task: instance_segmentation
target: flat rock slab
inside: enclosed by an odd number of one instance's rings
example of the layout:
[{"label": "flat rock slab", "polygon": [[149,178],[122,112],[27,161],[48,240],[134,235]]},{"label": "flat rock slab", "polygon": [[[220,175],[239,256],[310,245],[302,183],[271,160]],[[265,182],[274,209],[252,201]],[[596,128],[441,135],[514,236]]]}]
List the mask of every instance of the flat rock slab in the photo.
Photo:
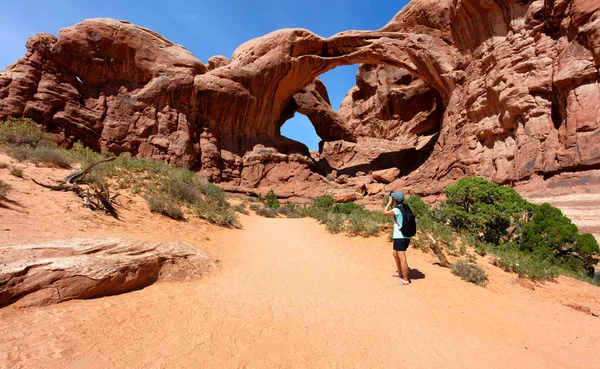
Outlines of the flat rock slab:
[{"label": "flat rock slab", "polygon": [[159,280],[166,281],[191,280],[200,279],[205,272],[218,268],[217,263],[203,252],[187,242],[152,242],[136,241],[117,238],[77,238],[43,243],[0,247],[0,308],[12,304],[19,307],[47,305],[74,299],[87,299],[118,294],[146,287]]}]

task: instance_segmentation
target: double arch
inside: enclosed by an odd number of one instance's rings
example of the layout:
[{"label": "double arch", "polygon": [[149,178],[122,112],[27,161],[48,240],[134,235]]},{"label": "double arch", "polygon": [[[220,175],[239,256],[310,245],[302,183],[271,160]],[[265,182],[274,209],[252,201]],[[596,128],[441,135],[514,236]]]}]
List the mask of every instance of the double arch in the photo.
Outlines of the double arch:
[{"label": "double arch", "polygon": [[[455,72],[460,61],[460,55],[455,47],[436,37],[424,34],[417,34],[375,31],[350,31],[337,34],[329,38],[322,38],[309,31],[301,29],[283,29],[242,44],[234,53],[231,63],[196,77],[195,85],[199,96],[201,112],[220,134],[223,146],[242,155],[256,143],[283,145],[279,130],[284,109],[289,100],[321,74],[338,66],[356,64],[386,64],[404,68],[436,90],[446,106],[455,87]],[[241,133],[249,140],[227,140]],[[223,109],[223,99],[229,104],[235,104],[235,108]]]}]

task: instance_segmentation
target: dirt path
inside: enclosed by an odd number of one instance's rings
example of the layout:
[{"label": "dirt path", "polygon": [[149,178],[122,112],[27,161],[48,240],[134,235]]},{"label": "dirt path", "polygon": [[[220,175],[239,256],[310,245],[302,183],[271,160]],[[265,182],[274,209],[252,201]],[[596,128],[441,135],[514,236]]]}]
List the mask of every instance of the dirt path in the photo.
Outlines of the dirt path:
[{"label": "dirt path", "polygon": [[94,300],[69,302],[41,308],[0,310],[0,368],[7,368],[419,368],[597,368],[600,363],[600,319],[572,310],[548,299],[553,287],[542,292],[526,290],[502,280],[486,289],[460,281],[447,271],[431,264],[429,256],[413,249],[409,261],[416,277],[412,286],[398,286],[390,275],[393,271],[390,247],[383,239],[362,239],[328,234],[311,219],[271,219],[244,216],[245,231],[217,231],[203,248],[222,259],[223,271],[197,283],[158,284],[137,292]]}]

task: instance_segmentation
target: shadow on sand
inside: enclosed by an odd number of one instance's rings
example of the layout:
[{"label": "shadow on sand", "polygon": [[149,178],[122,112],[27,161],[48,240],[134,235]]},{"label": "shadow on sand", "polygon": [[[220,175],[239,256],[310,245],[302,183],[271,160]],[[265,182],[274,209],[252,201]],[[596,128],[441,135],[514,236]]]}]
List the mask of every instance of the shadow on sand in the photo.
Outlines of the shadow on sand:
[{"label": "shadow on sand", "polygon": [[409,273],[409,276],[410,280],[414,280],[425,279],[425,274],[420,271],[417,269],[410,269],[408,275]]}]

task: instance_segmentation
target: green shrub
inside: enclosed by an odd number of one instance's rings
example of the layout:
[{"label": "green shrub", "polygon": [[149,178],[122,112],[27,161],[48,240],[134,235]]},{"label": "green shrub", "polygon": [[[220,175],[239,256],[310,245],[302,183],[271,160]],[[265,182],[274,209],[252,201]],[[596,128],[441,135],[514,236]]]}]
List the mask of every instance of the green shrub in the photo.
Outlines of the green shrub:
[{"label": "green shrub", "polygon": [[301,211],[301,216],[304,217],[310,217],[316,219],[321,222],[324,223],[329,214],[328,210],[324,208],[316,207],[314,205],[309,207],[304,207]]},{"label": "green shrub", "polygon": [[239,222],[239,220],[235,212],[230,208],[225,209],[221,208],[219,208],[220,214],[220,222],[216,224],[223,226],[237,228],[241,228],[241,226]]},{"label": "green shrub", "polygon": [[206,199],[212,204],[222,207],[228,207],[227,196],[225,192],[219,187],[211,183],[205,178],[198,177],[192,172],[186,169],[187,173],[192,173],[194,176],[194,183],[199,186],[200,190],[205,196]]},{"label": "green shrub", "polygon": [[288,208],[288,207],[282,206],[284,207],[280,207],[276,210],[277,212],[278,213],[284,215],[287,217],[289,217],[292,213],[291,209]]},{"label": "green shrub", "polygon": [[154,195],[146,197],[146,200],[150,208],[151,212],[155,212],[169,217],[176,220],[181,220],[184,218],[182,210],[178,203],[174,201],[170,198],[166,196],[162,195],[154,194]]},{"label": "green shrub", "polygon": [[485,286],[488,282],[488,277],[486,272],[477,265],[463,261],[459,261],[451,265],[452,273],[458,276],[465,281],[473,283],[481,286]]},{"label": "green shrub", "polygon": [[290,201],[287,201],[284,205],[285,208],[289,209],[290,213],[285,215],[289,218],[301,218],[302,216],[302,208],[297,204]]},{"label": "green shrub", "polygon": [[576,273],[580,270],[585,270],[589,278],[594,276],[594,266],[597,262],[593,256],[600,251],[596,239],[590,234],[579,234],[576,225],[558,209],[548,204],[543,204],[537,208],[532,220],[523,224],[518,241],[518,249],[541,258],[557,258],[563,261],[568,269]]},{"label": "green shrub", "polygon": [[344,221],[343,217],[339,214],[330,214],[324,219],[324,223],[328,232],[335,234],[337,234],[343,231],[344,227]]},{"label": "green shrub", "polygon": [[261,205],[257,204],[251,204],[250,206],[250,210],[252,210],[256,212],[257,211],[261,209],[262,207]]},{"label": "green shrub", "polygon": [[419,219],[430,215],[431,206],[423,201],[420,197],[416,195],[412,195],[405,200],[405,202],[411,209],[414,215]]},{"label": "green shrub", "polygon": [[279,200],[277,198],[273,190],[271,189],[267,194],[265,200],[266,206],[272,209],[278,209],[280,206]]},{"label": "green shrub", "polygon": [[194,205],[194,210],[197,216],[210,222],[218,225],[230,227],[234,227],[239,228],[239,222],[237,216],[233,210],[229,207],[223,207],[212,204],[206,200],[200,199]]},{"label": "green shrub", "polygon": [[178,200],[188,204],[193,204],[202,199],[202,192],[199,186],[193,184],[180,177],[168,177],[163,180],[162,185],[162,191],[172,197]]},{"label": "green shrub", "polygon": [[275,218],[277,213],[276,212],[274,209],[265,207],[259,208],[256,212],[257,215],[262,216],[268,218]]},{"label": "green shrub", "polygon": [[101,160],[104,156],[83,145],[80,141],[76,141],[70,150],[68,150],[68,155],[73,161],[80,162],[84,167],[89,165],[96,161]]},{"label": "green shrub", "polygon": [[334,213],[345,214],[350,214],[354,211],[363,207],[352,202],[348,202],[346,203],[340,203],[333,205],[333,211]]},{"label": "green shrub", "polygon": [[325,195],[314,200],[313,206],[316,208],[324,209],[328,209],[332,207],[336,202],[334,198],[330,195]]},{"label": "green shrub", "polygon": [[242,206],[238,205],[234,206],[232,208],[233,211],[247,215],[249,215],[249,211]]},{"label": "green shrub", "polygon": [[455,244],[456,244],[458,237],[457,233],[450,227],[443,223],[437,221],[428,216],[417,219],[417,228],[419,232],[418,236],[419,238],[421,233],[425,235],[430,234],[441,244],[451,251],[457,250]]},{"label": "green shrub", "polygon": [[301,218],[300,213],[301,209],[295,204],[288,201],[285,205],[276,210],[280,214],[282,214],[289,218]]},{"label": "green shrub", "polygon": [[339,233],[344,231],[350,235],[373,236],[378,235],[383,228],[390,227],[391,230],[391,218],[385,216],[379,211],[369,211],[362,206],[358,205],[353,202],[343,203],[335,203],[334,198],[328,195],[316,199],[313,205],[308,207],[304,206],[299,212],[301,217],[311,217],[326,225],[326,229],[332,233]]},{"label": "green shrub", "polygon": [[528,203],[515,191],[508,187],[498,185],[479,177],[461,179],[455,184],[448,187],[445,192],[447,199],[440,210],[443,218],[449,222],[453,228],[467,230],[476,234],[480,234],[483,241],[498,244],[507,234],[507,229],[519,219],[521,219],[525,212],[533,209],[533,205]]},{"label": "green shrub", "polygon": [[41,131],[36,124],[32,120],[27,118],[23,119],[18,119],[10,118],[6,121],[0,121],[0,143],[16,145],[29,145],[34,147],[45,141],[50,141],[50,134]]},{"label": "green shrub", "polygon": [[16,177],[21,178],[23,177],[23,172],[20,168],[14,167],[13,166],[10,170],[10,174]]},{"label": "green shrub", "polygon": [[40,163],[53,164],[62,168],[70,168],[71,161],[70,158],[65,155],[65,151],[57,148],[42,146],[33,147],[29,146],[19,146],[9,151],[11,156],[20,161],[29,160],[35,163]]},{"label": "green shrub", "polygon": [[348,223],[345,229],[346,229],[347,233],[354,236],[365,234],[367,229],[365,219],[364,217],[356,216],[350,216],[352,217],[348,217]]},{"label": "green shrub", "polygon": [[11,188],[10,184],[7,183],[1,180],[0,181],[0,200],[5,199],[7,195]]},{"label": "green shrub", "polygon": [[512,252],[495,252],[495,254],[491,260],[492,265],[498,266],[505,271],[515,273],[523,278],[528,278],[534,280],[553,280],[560,275],[560,270],[552,263],[543,259],[542,260],[532,257]]},{"label": "green shrub", "polygon": [[9,167],[9,164],[8,163],[0,162],[0,169],[4,169]]},{"label": "green shrub", "polygon": [[[346,228],[347,233],[351,235],[358,236],[358,235],[367,237],[371,236],[375,236],[379,234],[381,230],[381,223],[374,219],[370,211],[355,211],[347,217],[348,222]],[[388,223],[391,219],[387,219]]]},{"label": "green shrub", "polygon": [[579,234],[577,238],[576,243],[578,250],[582,255],[592,255],[596,254],[600,252],[600,248],[596,239],[593,235],[589,233]]}]

